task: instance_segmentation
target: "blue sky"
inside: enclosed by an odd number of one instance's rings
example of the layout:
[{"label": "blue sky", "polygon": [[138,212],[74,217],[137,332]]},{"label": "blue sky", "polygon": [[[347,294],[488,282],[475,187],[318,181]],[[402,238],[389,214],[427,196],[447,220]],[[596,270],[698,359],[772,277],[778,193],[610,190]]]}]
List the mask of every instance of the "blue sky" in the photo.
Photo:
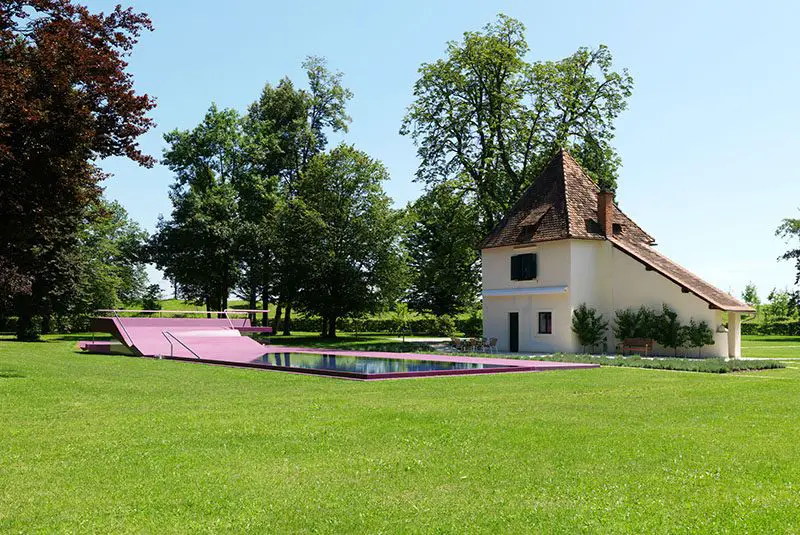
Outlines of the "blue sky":
[{"label": "blue sky", "polygon": [[[787,247],[773,232],[783,217],[800,217],[800,175],[794,162],[800,140],[800,108],[795,97],[800,81],[800,41],[795,37],[800,8],[795,2],[500,2],[474,1],[335,2],[231,0],[226,1],[144,0],[127,4],[150,14],[156,29],[143,37],[129,63],[138,89],[158,98],[158,108],[152,113],[159,126],[140,140],[144,150],[160,157],[165,131],[195,126],[211,103],[244,110],[267,82],[275,83],[285,75],[303,83],[300,64],[306,55],[324,55],[332,68],[345,73],[345,83],[355,94],[348,110],[354,121],[345,139],[385,163],[393,176],[386,189],[399,206],[417,197],[422,189],[412,180],[418,161],[411,140],[397,134],[421,63],[442,57],[446,42],[483,26],[501,12],[521,20],[526,26],[531,60],[562,58],[581,46],[609,45],[617,67],[628,67],[636,83],[628,109],[618,121],[616,145],[623,161],[617,199],[623,209],[659,242],[659,250],[721,288],[738,295],[749,280],[755,282],[763,299],[771,288],[792,286],[795,267],[775,260]],[[143,169],[118,158],[104,161],[102,167],[116,175],[105,183],[107,196],[119,200],[145,228],[152,231],[158,215],[171,212],[166,190],[173,179],[166,168]],[[89,0],[93,10],[110,10],[117,1]]]}]

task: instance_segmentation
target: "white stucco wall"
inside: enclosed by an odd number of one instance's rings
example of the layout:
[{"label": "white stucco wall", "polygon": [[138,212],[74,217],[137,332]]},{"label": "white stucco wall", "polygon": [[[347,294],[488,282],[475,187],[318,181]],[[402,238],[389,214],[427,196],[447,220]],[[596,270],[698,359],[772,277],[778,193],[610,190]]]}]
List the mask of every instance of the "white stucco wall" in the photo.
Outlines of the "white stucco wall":
[{"label": "white stucco wall", "polygon": [[[658,309],[665,303],[678,313],[679,320],[685,325],[692,318],[696,321],[706,321],[714,334],[714,345],[703,347],[702,355],[728,357],[728,334],[716,332],[718,328],[723,322],[723,311],[710,309],[707,302],[690,293],[683,293],[680,287],[655,271],[647,271],[645,266],[618,249],[612,248],[611,259],[612,293],[611,297],[612,311],[628,308],[637,308],[643,305]],[[661,348],[655,348],[667,354],[671,354],[672,350]]]},{"label": "white stucco wall", "polygon": [[[498,346],[501,351],[509,351],[509,313],[519,312],[519,348],[521,352],[544,352],[565,351],[563,347],[572,347],[572,330],[563,328],[564,323],[572,321],[569,295],[561,293],[552,295],[486,296],[483,301],[484,337],[498,337]],[[483,290],[494,290],[567,286],[569,281],[570,247],[568,241],[544,242],[532,248],[519,248],[507,247],[486,249],[482,251]],[[537,253],[537,278],[530,281],[511,281],[510,276],[510,256],[526,253]],[[539,311],[552,313],[553,334],[538,334],[538,315]]]},{"label": "white stucco wall", "polygon": [[[644,265],[614,247],[607,240],[563,240],[542,243],[533,248],[517,249],[510,247],[487,249],[482,252],[484,290],[562,286],[569,287],[566,293],[551,295],[488,296],[483,297],[484,336],[497,337],[500,350],[507,351],[509,344],[509,312],[519,312],[519,344],[521,352],[575,352],[582,350],[571,329],[572,311],[583,302],[595,308],[609,321],[607,350],[614,351],[616,344],[611,328],[616,309],[637,308],[643,305],[659,310],[664,302],[676,311],[681,322],[685,324],[693,317],[696,321],[706,321],[714,333],[715,345],[703,348],[703,356],[728,356],[728,334],[716,332],[724,319],[722,311],[709,309],[708,303],[689,293],[682,293],[681,288],[655,271],[647,271]],[[534,251],[537,255],[538,278],[532,281],[510,281],[510,256]],[[538,311],[552,311],[552,335],[538,335]],[[672,351],[656,347],[656,351],[668,354]]]}]

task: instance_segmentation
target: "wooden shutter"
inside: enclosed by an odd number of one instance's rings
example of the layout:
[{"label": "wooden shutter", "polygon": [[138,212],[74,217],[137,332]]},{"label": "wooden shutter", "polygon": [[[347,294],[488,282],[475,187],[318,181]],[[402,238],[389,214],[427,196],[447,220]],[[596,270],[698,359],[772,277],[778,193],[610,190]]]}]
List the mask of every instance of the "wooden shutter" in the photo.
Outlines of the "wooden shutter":
[{"label": "wooden shutter", "polygon": [[522,262],[521,255],[511,256],[511,274],[510,276],[511,280],[520,280],[522,276]]}]

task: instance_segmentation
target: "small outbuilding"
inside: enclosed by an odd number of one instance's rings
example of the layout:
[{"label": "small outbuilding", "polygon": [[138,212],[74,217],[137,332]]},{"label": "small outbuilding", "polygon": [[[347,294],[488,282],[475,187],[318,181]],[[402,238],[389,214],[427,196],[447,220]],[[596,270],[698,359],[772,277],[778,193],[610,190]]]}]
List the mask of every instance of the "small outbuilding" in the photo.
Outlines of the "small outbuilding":
[{"label": "small outbuilding", "polygon": [[[548,352],[580,352],[582,348],[571,328],[573,311],[582,303],[594,308],[612,323],[617,310],[646,306],[660,310],[664,303],[674,310],[682,323],[706,321],[713,331],[714,344],[703,349],[704,356],[741,357],[741,315],[756,312],[750,306],[708,283],[655,250],[655,240],[616,206],[612,192],[602,191],[566,151],[561,150],[482,244],[482,267],[483,327],[485,336],[498,338],[498,346],[501,351]],[[610,326],[605,350],[613,351],[617,343]],[[672,353],[656,345],[655,352]]]}]

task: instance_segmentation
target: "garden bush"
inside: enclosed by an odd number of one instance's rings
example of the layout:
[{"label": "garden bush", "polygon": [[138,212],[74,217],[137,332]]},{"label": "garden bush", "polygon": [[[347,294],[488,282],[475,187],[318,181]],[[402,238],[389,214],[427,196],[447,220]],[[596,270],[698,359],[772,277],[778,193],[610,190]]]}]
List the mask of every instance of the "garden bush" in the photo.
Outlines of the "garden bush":
[{"label": "garden bush", "polygon": [[456,331],[456,327],[454,319],[448,315],[443,315],[435,318],[434,323],[433,334],[441,336],[451,336],[455,335]]},{"label": "garden bush", "polygon": [[588,307],[584,302],[573,312],[572,325],[572,330],[578,338],[585,351],[587,347],[591,349],[606,340],[606,333],[608,326],[608,322],[603,320],[603,315],[598,313],[594,308]]}]

